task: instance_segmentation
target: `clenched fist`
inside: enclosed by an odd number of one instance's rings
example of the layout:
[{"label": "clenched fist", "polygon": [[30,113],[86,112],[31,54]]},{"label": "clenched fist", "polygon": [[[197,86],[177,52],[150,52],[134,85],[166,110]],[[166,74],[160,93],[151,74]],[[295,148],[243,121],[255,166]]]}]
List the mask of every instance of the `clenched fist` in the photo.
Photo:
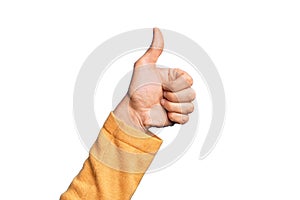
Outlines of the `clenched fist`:
[{"label": "clenched fist", "polygon": [[194,111],[194,106],[192,102],[195,98],[195,92],[191,87],[193,83],[192,77],[182,70],[175,68],[158,68],[156,65],[157,60],[163,51],[164,43],[162,33],[158,28],[153,28],[153,39],[151,45],[144,55],[136,61],[132,77],[127,94],[119,104],[114,111],[115,116],[122,120],[129,125],[141,130],[144,131],[151,127],[163,127],[172,125],[175,123],[183,124],[187,122],[189,118],[187,115]]}]

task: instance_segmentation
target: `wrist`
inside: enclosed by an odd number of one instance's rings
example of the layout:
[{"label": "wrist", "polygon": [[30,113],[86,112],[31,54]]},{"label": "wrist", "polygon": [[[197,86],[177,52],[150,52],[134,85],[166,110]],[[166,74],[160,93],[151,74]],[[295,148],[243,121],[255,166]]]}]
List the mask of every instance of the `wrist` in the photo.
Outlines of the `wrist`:
[{"label": "wrist", "polygon": [[128,95],[126,95],[118,105],[113,112],[116,117],[124,122],[128,125],[134,128],[144,132],[148,132],[147,128],[145,127],[141,118],[137,112],[130,106],[130,99]]}]

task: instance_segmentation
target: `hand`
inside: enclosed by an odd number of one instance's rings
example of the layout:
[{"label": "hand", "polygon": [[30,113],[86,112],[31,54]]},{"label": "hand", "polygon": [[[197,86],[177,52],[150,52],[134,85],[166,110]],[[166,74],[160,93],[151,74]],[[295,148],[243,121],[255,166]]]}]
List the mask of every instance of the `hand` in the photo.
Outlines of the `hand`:
[{"label": "hand", "polygon": [[191,87],[193,83],[192,78],[185,72],[179,69],[169,68],[157,68],[156,63],[163,50],[164,43],[162,34],[158,28],[153,28],[153,39],[151,45],[144,55],[136,61],[129,89],[126,95],[113,112],[120,119],[129,125],[144,131],[151,127],[163,127],[172,125],[175,123],[183,124],[187,122],[189,118],[188,115],[195,109],[192,102],[195,98],[195,92]]}]

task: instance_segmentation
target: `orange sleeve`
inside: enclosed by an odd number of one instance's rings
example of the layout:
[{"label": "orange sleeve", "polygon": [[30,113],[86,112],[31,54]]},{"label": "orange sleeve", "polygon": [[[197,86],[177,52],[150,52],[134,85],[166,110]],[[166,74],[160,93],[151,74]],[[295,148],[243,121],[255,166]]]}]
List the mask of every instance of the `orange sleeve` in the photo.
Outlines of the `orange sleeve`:
[{"label": "orange sleeve", "polygon": [[85,162],[82,169],[72,182],[66,192],[61,195],[60,200],[75,200],[79,199],[84,200],[126,200],[131,198],[135,191],[145,172],[152,161],[162,142],[162,140],[149,132],[148,134],[145,133],[130,127],[115,117],[112,112],[104,124],[96,141],[90,151],[89,157]]}]

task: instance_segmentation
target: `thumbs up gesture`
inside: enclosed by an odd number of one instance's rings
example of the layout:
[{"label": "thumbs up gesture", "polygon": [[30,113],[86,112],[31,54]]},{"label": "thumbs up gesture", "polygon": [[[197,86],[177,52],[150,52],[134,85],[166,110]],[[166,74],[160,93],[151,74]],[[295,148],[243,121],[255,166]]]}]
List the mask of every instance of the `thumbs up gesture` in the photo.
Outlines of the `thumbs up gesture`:
[{"label": "thumbs up gesture", "polygon": [[144,55],[135,62],[132,78],[126,95],[113,112],[114,112],[115,116],[122,120],[129,125],[141,130],[144,131],[151,127],[163,127],[172,125],[175,123],[183,124],[189,120],[188,114],[194,111],[194,106],[192,102],[195,98],[195,92],[191,87],[193,83],[192,77],[182,70],[175,68],[158,68],[156,65],[157,60],[163,51],[164,45],[163,35],[158,28],[153,28],[153,39],[151,45]]}]

